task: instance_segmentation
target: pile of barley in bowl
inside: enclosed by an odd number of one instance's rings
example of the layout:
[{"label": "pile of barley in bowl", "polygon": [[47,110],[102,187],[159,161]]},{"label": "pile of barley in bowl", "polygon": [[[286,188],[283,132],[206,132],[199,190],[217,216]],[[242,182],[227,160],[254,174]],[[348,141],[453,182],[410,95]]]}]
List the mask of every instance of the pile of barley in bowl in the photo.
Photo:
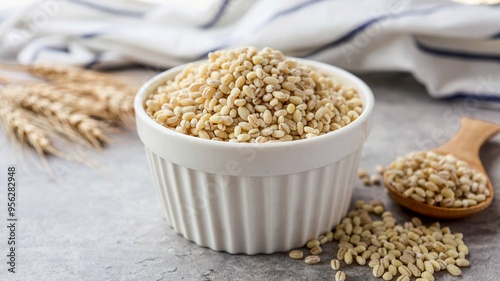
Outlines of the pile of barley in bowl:
[{"label": "pile of barley in bowl", "polygon": [[251,47],[245,47],[229,50],[221,50],[209,54],[207,62],[188,66],[172,80],[168,81],[148,97],[145,108],[148,115],[158,123],[177,132],[202,138],[221,141],[261,143],[280,141],[289,141],[315,137],[342,128],[357,119],[364,109],[362,103],[355,89],[339,84],[331,77],[326,76],[308,66],[286,57],[279,51],[267,47],[261,50]]},{"label": "pile of barley in bowl", "polygon": [[470,167],[467,163],[451,155],[440,155],[430,151],[425,152],[413,152],[398,158],[386,169],[384,173],[390,185],[404,196],[411,198],[419,202],[442,207],[456,208],[474,206],[484,201],[491,195],[487,186],[489,181],[486,176]]}]

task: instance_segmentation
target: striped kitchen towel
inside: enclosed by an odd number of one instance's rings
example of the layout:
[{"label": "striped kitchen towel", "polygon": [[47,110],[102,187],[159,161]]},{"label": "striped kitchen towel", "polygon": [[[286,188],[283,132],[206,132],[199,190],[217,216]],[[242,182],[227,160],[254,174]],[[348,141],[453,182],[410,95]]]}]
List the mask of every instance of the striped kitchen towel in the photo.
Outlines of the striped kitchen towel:
[{"label": "striped kitchen towel", "polygon": [[424,85],[433,97],[468,97],[491,101],[500,101],[500,5],[466,5],[446,0],[265,0],[197,0],[171,1],[162,5],[135,0],[43,0],[0,15],[0,56],[4,59],[15,56],[20,63],[27,64],[39,61],[65,63],[90,67],[104,67],[139,63],[159,68],[166,68],[205,57],[209,51],[243,45],[252,45],[260,48],[268,46],[281,50],[287,55],[327,62],[355,72],[392,71],[410,72]]}]

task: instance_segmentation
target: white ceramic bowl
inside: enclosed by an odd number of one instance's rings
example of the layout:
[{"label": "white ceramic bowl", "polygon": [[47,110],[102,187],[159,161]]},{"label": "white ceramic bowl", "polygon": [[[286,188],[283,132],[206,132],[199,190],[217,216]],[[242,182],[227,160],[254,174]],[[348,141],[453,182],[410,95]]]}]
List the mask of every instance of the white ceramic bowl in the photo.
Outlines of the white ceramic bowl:
[{"label": "white ceramic bowl", "polygon": [[338,130],[314,138],[281,143],[256,144],[219,142],[185,135],[166,128],[156,123],[145,113],[144,106],[148,94],[180,72],[186,65],[174,68],[159,74],[146,83],[139,91],[135,100],[135,108],[138,134],[145,146],[153,177],[167,223],[188,240],[218,251],[251,254],[285,251],[304,245],[306,241],[330,230],[345,214],[349,206],[363,144],[369,135],[374,102],[373,94],[366,84],[352,74],[333,66],[319,62],[297,59],[344,84],[354,87],[358,91],[365,109],[357,120]]}]

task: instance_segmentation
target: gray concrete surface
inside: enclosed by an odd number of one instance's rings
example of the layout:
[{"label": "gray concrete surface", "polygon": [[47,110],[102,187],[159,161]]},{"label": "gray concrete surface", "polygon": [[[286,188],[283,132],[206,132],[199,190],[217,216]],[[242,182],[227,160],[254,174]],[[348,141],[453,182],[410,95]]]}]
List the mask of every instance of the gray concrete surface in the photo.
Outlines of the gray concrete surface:
[{"label": "gray concrete surface", "polygon": [[[200,247],[184,239],[167,226],[161,214],[159,201],[154,190],[143,147],[134,131],[117,136],[113,144],[103,152],[92,156],[103,168],[95,169],[54,159],[48,159],[58,177],[54,180],[32,165],[22,169],[13,152],[13,146],[0,133],[0,280],[254,280],[332,280],[334,273],[328,264],[336,251],[335,243],[328,246],[323,256],[326,261],[314,266],[308,266],[302,262],[289,259],[286,253],[251,256],[226,254]],[[461,101],[437,101],[430,98],[423,87],[407,74],[378,74],[361,76],[375,91],[376,101],[373,131],[364,149],[361,166],[372,170],[376,164],[387,164],[397,156],[415,150],[437,145],[451,136],[458,127],[457,116],[468,115],[500,123],[500,110],[487,109]],[[436,274],[437,280],[466,280],[495,281],[500,279],[500,243],[500,204],[497,196],[490,208],[475,216],[465,219],[443,223],[456,232],[464,232],[464,239],[469,246],[471,267],[463,270],[463,276],[458,278],[442,273]],[[6,167],[11,164],[18,165],[18,178],[17,274],[7,273],[7,246]],[[415,215],[392,202],[381,187],[366,188],[357,180],[353,200],[380,198],[399,220],[406,220]],[[494,186],[500,189],[500,139],[498,135],[483,147],[481,154]],[[343,266],[348,280],[376,280],[367,266]]]}]

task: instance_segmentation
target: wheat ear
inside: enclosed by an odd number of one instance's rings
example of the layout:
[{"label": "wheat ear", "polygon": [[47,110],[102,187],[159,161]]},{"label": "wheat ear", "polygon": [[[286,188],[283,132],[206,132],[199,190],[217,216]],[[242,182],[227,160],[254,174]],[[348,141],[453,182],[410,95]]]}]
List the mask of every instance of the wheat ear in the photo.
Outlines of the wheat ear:
[{"label": "wheat ear", "polygon": [[86,95],[93,96],[103,103],[107,110],[124,123],[132,123],[134,114],[133,105],[134,97],[137,89],[126,84],[115,77],[109,74],[74,67],[58,65],[39,64],[35,64],[27,67],[28,72],[51,82],[56,86],[63,90],[77,92],[84,96]]},{"label": "wheat ear", "polygon": [[58,82],[54,86],[68,91],[77,92],[82,96],[90,96],[95,98],[105,107],[107,112],[111,113],[114,117],[129,124],[133,119],[134,109],[133,107],[134,95],[130,93],[126,93],[114,87],[98,83],[89,84],[91,83],[69,82]]},{"label": "wheat ear", "polygon": [[8,135],[15,137],[22,143],[28,144],[33,147],[39,156],[43,159],[45,159],[45,154],[53,154],[60,157],[64,157],[62,153],[55,148],[42,127],[36,126],[32,120],[34,117],[30,112],[7,101],[3,101],[0,105],[0,118],[3,124],[3,126]]},{"label": "wheat ear", "polygon": [[53,84],[41,83],[31,83],[26,86],[27,90],[33,95],[48,99],[52,101],[57,101],[63,103],[69,107],[80,112],[99,119],[111,122],[116,122],[120,120],[107,109],[106,105],[102,103],[96,98],[94,96],[82,95],[80,91],[75,91],[63,88]]},{"label": "wheat ear", "polygon": [[32,74],[40,77],[46,80],[55,81],[68,81],[86,83],[96,83],[111,86],[123,92],[131,92],[135,93],[135,89],[124,83],[112,75],[95,71],[74,67],[62,65],[42,64],[34,64],[27,67],[28,71]]},{"label": "wheat ear", "polygon": [[62,126],[68,130],[68,136],[71,136],[70,132],[73,131],[77,132],[82,136],[95,148],[101,148],[103,143],[111,141],[103,132],[105,124],[96,120],[85,114],[79,112],[58,101],[53,101],[33,94],[25,88],[19,87],[8,87],[3,89],[2,93],[0,95],[10,101],[26,109],[45,117],[53,124]]}]

